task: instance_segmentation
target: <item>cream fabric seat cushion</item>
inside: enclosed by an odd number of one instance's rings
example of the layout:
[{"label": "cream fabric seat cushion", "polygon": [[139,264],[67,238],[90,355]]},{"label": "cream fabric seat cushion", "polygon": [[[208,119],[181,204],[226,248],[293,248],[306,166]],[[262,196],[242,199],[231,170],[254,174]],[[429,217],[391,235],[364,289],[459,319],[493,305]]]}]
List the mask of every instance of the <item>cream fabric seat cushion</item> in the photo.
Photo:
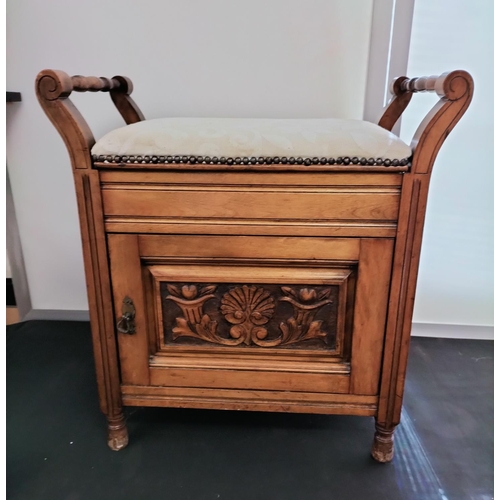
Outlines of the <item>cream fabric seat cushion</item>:
[{"label": "cream fabric seat cushion", "polygon": [[159,156],[182,155],[229,157],[342,157],[377,158],[396,160],[402,160],[411,157],[411,148],[390,132],[370,122],[338,119],[243,119],[221,118],[165,118],[148,120],[129,125],[112,131],[98,141],[92,150],[93,155],[155,155]]}]

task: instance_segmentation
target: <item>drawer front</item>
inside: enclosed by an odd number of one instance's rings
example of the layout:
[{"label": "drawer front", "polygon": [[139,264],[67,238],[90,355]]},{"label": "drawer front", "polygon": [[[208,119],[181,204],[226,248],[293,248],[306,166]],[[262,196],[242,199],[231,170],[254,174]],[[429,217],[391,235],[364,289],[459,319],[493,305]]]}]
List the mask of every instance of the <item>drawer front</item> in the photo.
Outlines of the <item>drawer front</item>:
[{"label": "drawer front", "polygon": [[108,238],[115,309],[119,320],[120,311],[133,303],[135,333],[129,334],[117,331],[123,381],[124,385],[296,391],[339,394],[376,395],[378,388],[393,241],[389,239],[365,239],[192,236],[170,236],[111,234]]},{"label": "drawer front", "polygon": [[368,237],[394,237],[398,214],[402,175],[392,173],[355,174],[333,173],[224,172],[201,173],[104,171],[100,173],[106,227],[107,232],[123,233],[248,234]]},{"label": "drawer front", "polygon": [[398,192],[378,192],[367,190],[355,190],[351,188],[323,189],[318,188],[313,191],[303,189],[299,192],[291,190],[263,191],[256,188],[247,188],[218,191],[214,190],[194,189],[178,190],[174,188],[153,189],[146,187],[140,188],[135,187],[128,189],[103,189],[104,212],[106,216],[135,216],[177,218],[199,218],[271,220],[275,219],[290,220],[385,220],[396,221],[398,213],[399,197]]}]

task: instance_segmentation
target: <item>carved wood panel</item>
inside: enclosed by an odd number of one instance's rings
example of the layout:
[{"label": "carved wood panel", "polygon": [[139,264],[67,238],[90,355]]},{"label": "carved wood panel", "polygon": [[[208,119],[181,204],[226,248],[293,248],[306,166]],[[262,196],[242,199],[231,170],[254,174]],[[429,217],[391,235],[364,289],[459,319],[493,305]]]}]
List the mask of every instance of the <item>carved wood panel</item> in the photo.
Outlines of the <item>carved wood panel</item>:
[{"label": "carved wood panel", "polygon": [[262,284],[232,284],[224,283],[216,284],[176,283],[160,282],[160,290],[163,318],[164,340],[167,345],[199,345],[216,344],[220,346],[297,348],[306,349],[326,349],[335,350],[338,346],[337,328],[339,316],[339,285],[317,286]]}]

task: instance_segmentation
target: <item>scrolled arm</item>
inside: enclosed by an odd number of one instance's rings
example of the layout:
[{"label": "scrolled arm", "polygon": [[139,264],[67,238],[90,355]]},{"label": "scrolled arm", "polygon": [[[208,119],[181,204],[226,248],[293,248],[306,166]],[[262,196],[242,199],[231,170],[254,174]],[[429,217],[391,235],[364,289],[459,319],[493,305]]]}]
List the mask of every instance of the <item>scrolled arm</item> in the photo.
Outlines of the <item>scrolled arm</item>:
[{"label": "scrolled arm", "polygon": [[395,95],[400,95],[407,92],[413,93],[426,92],[434,92],[440,97],[452,101],[462,98],[467,91],[473,87],[473,81],[471,76],[468,72],[461,70],[451,71],[438,76],[432,76],[412,78],[400,77],[393,81],[391,87],[391,92]]},{"label": "scrolled arm", "polygon": [[127,124],[135,123],[144,120],[144,116],[139,108],[130,96],[133,90],[132,81],[126,77],[118,76],[111,78],[100,77],[70,76],[63,71],[46,69],[40,72],[36,78],[35,87],[37,97],[42,107],[59,132],[65,143],[71,158],[73,169],[91,168],[91,160],[90,151],[95,142],[93,135],[85,120],[69,98],[72,92],[109,92],[113,102]]},{"label": "scrolled arm", "polygon": [[414,172],[418,174],[430,174],[437,155],[443,143],[469,107],[474,93],[474,83],[470,74],[462,70],[456,70],[442,75],[436,79],[433,89],[441,98],[425,117],[420,124],[411,142],[413,153],[412,167]]},{"label": "scrolled arm", "polygon": [[473,81],[471,76],[468,72],[461,70],[451,71],[438,76],[430,76],[413,78],[409,78],[404,76],[394,79],[391,84],[389,90],[394,96],[386,108],[378,124],[387,130],[392,130],[394,126],[408,105],[414,93],[429,92],[434,92],[441,98],[450,101],[455,101],[461,99],[467,94],[473,91]]},{"label": "scrolled arm", "polygon": [[438,102],[421,122],[413,138],[411,145],[413,151],[412,170],[417,173],[425,174],[430,173],[436,157],[442,144],[448,135],[458,122],[467,109],[472,99],[474,88],[474,83],[470,74],[462,70],[456,70],[437,76],[421,77],[417,78],[399,77],[392,82],[390,89],[394,96],[385,110],[379,122],[380,126],[390,131],[407,107],[414,93],[427,92],[434,92],[441,98]]},{"label": "scrolled arm", "polygon": [[35,87],[38,98],[48,101],[53,101],[59,99],[64,99],[68,97],[73,90],[73,84],[71,78],[64,72],[57,70],[44,70],[39,73],[36,78]]}]

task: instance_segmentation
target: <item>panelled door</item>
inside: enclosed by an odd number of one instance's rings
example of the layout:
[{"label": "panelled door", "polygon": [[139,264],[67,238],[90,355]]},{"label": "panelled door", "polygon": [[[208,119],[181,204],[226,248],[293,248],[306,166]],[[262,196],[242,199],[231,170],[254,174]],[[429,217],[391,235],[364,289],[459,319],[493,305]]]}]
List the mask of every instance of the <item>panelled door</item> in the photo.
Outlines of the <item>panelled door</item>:
[{"label": "panelled door", "polygon": [[393,248],[393,240],[389,238],[355,238],[187,235],[109,234],[108,240],[122,382],[125,386],[146,386],[295,391],[340,394],[376,395],[378,390]]}]

